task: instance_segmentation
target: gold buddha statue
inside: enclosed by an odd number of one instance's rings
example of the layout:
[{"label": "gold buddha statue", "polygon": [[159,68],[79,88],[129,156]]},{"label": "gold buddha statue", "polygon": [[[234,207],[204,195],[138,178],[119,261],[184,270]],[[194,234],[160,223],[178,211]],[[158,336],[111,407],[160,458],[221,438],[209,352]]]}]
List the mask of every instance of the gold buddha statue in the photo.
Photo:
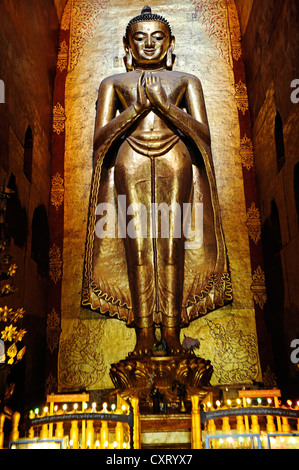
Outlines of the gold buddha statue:
[{"label": "gold buddha statue", "polygon": [[[169,351],[176,354],[182,352],[179,331],[191,321],[230,301],[232,296],[213,165],[210,147],[210,135],[201,81],[193,75],[173,69],[175,57],[173,52],[175,40],[169,24],[161,15],[153,14],[147,5],[141,13],[129,22],[124,39],[126,72],[110,76],[102,81],[99,90],[94,140],[94,165],[87,236],[82,305],[103,314],[122,320],[135,329],[137,339],[134,354],[143,355],[151,352],[156,340],[155,328],[159,328]],[[193,235],[202,241],[187,244],[186,225],[193,226],[198,207],[202,207],[201,233]],[[170,208],[167,237],[162,233],[162,207]],[[103,230],[112,224],[114,230]],[[134,224],[134,230],[128,231],[130,224]],[[101,210],[102,206],[116,211]],[[103,231],[96,230],[100,225]]]}]

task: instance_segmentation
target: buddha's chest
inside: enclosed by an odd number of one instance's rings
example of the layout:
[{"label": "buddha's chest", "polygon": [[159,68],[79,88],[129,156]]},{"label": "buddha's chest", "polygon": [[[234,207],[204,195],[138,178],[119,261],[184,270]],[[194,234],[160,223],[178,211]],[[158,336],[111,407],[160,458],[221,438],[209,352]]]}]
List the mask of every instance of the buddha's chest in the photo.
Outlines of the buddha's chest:
[{"label": "buddha's chest", "polygon": [[[173,104],[177,106],[180,104],[184,95],[186,86],[184,82],[178,77],[174,75],[172,77],[171,73],[165,73],[161,72],[156,74],[161,78],[161,84],[167,96],[167,99]],[[116,93],[123,107],[125,108],[129,106],[135,102],[137,98],[137,86],[139,77],[136,73],[136,76],[131,77],[121,83],[116,83],[115,88]],[[144,83],[143,85],[144,89],[146,90]]]}]

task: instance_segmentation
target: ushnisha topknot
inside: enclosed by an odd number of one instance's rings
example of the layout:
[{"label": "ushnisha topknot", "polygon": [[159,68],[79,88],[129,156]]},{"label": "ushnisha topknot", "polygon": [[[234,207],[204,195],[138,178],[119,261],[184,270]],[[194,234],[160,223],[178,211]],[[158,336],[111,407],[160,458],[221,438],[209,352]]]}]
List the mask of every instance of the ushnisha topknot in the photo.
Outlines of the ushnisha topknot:
[{"label": "ushnisha topknot", "polygon": [[170,35],[171,36],[172,35],[172,31],[170,26],[168,22],[165,18],[160,15],[152,13],[151,8],[151,7],[147,5],[143,7],[143,8],[140,15],[138,15],[130,20],[126,29],[126,38],[128,38],[128,33],[131,26],[133,24],[140,21],[160,21],[167,25],[169,29]]}]

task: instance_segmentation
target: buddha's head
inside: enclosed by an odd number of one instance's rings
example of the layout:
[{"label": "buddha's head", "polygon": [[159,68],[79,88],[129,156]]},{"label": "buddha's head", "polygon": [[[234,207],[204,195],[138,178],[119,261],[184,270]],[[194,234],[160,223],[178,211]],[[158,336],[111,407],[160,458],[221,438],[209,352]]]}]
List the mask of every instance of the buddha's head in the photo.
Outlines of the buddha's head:
[{"label": "buddha's head", "polygon": [[174,58],[173,52],[175,39],[172,35],[171,27],[165,18],[156,14],[152,14],[150,7],[146,6],[142,9],[141,14],[131,19],[127,27],[124,39],[124,44],[126,55],[125,60],[126,66],[128,71],[139,67],[145,69],[153,69],[161,67],[172,69]]}]

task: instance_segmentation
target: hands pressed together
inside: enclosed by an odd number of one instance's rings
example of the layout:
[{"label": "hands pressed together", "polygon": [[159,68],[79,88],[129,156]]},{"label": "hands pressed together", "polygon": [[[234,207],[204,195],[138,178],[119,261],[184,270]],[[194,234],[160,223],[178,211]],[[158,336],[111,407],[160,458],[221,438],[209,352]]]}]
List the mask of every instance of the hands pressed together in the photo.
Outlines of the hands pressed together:
[{"label": "hands pressed together", "polygon": [[142,72],[137,85],[137,97],[136,102],[134,106],[137,112],[141,113],[154,107],[162,111],[167,111],[169,107],[168,99],[165,91],[161,83],[160,77],[152,72]]}]

